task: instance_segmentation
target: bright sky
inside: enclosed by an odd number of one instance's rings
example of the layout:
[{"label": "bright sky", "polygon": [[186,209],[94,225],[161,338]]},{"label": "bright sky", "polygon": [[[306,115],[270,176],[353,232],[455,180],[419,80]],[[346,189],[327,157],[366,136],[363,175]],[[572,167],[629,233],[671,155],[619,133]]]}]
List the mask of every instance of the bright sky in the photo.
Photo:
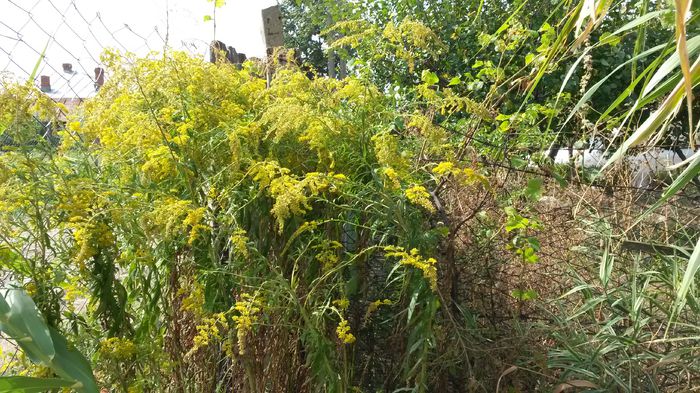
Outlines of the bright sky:
[{"label": "bright sky", "polygon": [[277,0],[227,0],[223,7],[216,9],[216,32],[212,21],[205,22],[205,15],[214,16],[214,4],[206,0],[0,0],[0,71],[10,71],[20,78],[27,78],[47,43],[46,57],[39,74],[51,74],[61,70],[61,63],[73,63],[73,69],[81,73],[90,73],[97,66],[102,48],[111,47],[143,54],[150,50],[162,50],[166,36],[171,47],[181,49],[194,53],[204,54],[210,41],[215,38],[235,48],[239,52],[251,56],[264,57],[265,48],[262,36],[261,9],[275,5]]}]

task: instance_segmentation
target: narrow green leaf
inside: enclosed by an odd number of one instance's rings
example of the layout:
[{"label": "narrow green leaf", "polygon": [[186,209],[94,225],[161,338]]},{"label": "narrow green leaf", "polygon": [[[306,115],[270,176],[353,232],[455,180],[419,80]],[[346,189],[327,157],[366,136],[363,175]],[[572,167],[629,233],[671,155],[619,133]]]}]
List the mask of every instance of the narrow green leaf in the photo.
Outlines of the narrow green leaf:
[{"label": "narrow green leaf", "polygon": [[525,0],[519,5],[517,9],[512,12],[506,20],[493,35],[497,35],[508,29],[509,25],[509,22],[518,15],[519,11],[528,3],[528,0]]},{"label": "narrow green leaf", "polygon": [[[685,90],[686,82],[680,81],[677,85],[674,90],[660,106],[657,110],[653,112],[631,136],[626,139],[620,147],[601,168],[601,172],[625,155],[628,149],[648,140],[656,130],[660,128],[664,123],[670,119],[682,103],[684,97],[686,92]],[[700,59],[697,59],[691,71],[693,83],[700,78]]]},{"label": "narrow green leaf", "polygon": [[655,204],[638,217],[639,218],[635,221],[635,225],[641,221],[676,194],[682,189],[691,181],[696,177],[700,175],[700,155],[697,158],[690,162],[686,168],[662,194],[660,198],[655,203]]},{"label": "narrow green leaf", "polygon": [[683,279],[677,293],[677,301],[679,305],[678,309],[680,309],[685,302],[685,299],[692,283],[695,275],[700,267],[700,239],[699,237],[695,247],[693,253],[689,259],[687,267],[685,271]]},{"label": "narrow green leaf", "polygon": [[[649,94],[657,84],[669,75],[673,71],[677,69],[681,64],[679,53],[675,50],[660,67],[647,84],[641,94],[641,98]],[[700,47],[700,36],[696,36],[687,40],[687,48],[689,55],[693,55]]]},{"label": "narrow green leaf", "polygon": [[[646,67],[644,71],[635,78],[625,89],[622,93],[620,93],[613,103],[609,105],[607,109],[599,116],[598,123],[608,118],[611,112],[615,109],[627,99],[635,89],[640,82],[652,71],[657,67],[662,57],[658,57],[657,59],[653,61],[650,65]],[[641,103],[637,103],[631,110],[635,110],[639,105]]]},{"label": "narrow green leaf", "polygon": [[565,121],[561,126],[562,129],[577,112],[592,96],[605,82],[617,72],[628,64],[635,60],[638,60],[646,57],[664,48],[666,45],[659,45],[639,54],[617,66],[613,71],[608,74],[602,79],[586,91],[584,94],[574,107]]},{"label": "narrow green leaf", "polygon": [[629,22],[611,34],[612,36],[616,36],[626,31],[628,31],[652,19],[657,19],[660,15],[671,11],[665,10],[652,11],[654,12],[647,13]]},{"label": "narrow green leaf", "polygon": [[71,387],[74,383],[66,380],[54,378],[40,378],[20,376],[15,376],[11,377],[0,377],[0,393],[39,393],[54,389],[66,388]]},{"label": "narrow green leaf", "polygon": [[39,68],[45,56],[45,53],[48,47],[50,41],[47,41],[47,42],[44,48],[40,54],[40,56],[33,69],[30,75],[29,76],[27,83],[33,83]]}]

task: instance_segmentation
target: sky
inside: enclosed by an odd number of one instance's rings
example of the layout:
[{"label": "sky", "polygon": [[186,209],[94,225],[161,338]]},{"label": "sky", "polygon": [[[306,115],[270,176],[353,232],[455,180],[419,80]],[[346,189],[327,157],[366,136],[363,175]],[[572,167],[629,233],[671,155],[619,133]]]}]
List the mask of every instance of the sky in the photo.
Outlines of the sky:
[{"label": "sky", "polygon": [[[162,50],[166,39],[170,47],[187,50],[192,53],[205,54],[209,43],[214,37],[248,56],[265,57],[265,47],[262,36],[261,9],[277,4],[275,0],[226,0],[225,5],[214,10],[213,2],[204,0],[0,0],[0,71],[10,72],[18,78],[26,80],[46,46],[45,59],[41,65],[38,74],[60,74],[62,63],[72,63],[76,73],[92,74],[95,67],[99,65],[99,56],[103,49],[109,47],[144,54],[151,50]],[[215,22],[204,20],[207,15],[215,17]]]}]

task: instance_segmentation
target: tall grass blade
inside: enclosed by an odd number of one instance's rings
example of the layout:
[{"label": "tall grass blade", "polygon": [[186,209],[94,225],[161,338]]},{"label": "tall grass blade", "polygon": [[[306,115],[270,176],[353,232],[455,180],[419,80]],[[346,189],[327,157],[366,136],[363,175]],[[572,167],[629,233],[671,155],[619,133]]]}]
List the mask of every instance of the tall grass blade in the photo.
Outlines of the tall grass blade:
[{"label": "tall grass blade", "polygon": [[695,145],[693,128],[692,107],[693,94],[692,93],[692,80],[690,68],[690,60],[687,46],[686,29],[686,21],[689,14],[692,0],[675,0],[676,12],[675,14],[677,49],[680,59],[681,67],[683,75],[683,80],[685,84],[685,90],[687,91],[686,98],[688,113],[689,130],[690,134],[689,141],[692,148],[694,149]]}]

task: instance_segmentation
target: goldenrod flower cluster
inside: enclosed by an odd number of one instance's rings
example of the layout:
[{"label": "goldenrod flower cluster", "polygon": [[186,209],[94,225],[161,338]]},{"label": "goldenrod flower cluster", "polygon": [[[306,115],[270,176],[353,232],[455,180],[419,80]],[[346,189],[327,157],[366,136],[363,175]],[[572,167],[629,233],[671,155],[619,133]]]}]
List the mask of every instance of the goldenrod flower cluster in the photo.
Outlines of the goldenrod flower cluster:
[{"label": "goldenrod flower cluster", "polygon": [[180,310],[190,312],[196,316],[202,316],[204,311],[203,308],[205,302],[204,295],[204,288],[199,282],[193,281],[184,286],[178,290],[178,295],[187,295],[181,300]]},{"label": "goldenrod flower cluster", "polygon": [[341,342],[345,344],[353,344],[356,340],[355,336],[350,332],[350,328],[346,319],[341,317],[341,320],[336,329],[337,335]]},{"label": "goldenrod flower cluster", "polygon": [[369,318],[374,312],[378,310],[380,306],[387,305],[391,305],[394,303],[389,299],[378,299],[368,305],[367,310],[365,316],[365,321],[369,319]]},{"label": "goldenrod flower cluster", "polygon": [[[173,176],[177,173],[177,161],[179,158],[168,146],[162,145],[146,152],[147,159],[141,167],[142,172],[153,181],[161,181]],[[182,137],[178,136],[178,141],[183,143]]]},{"label": "goldenrod flower cluster", "polygon": [[85,262],[97,254],[99,249],[108,247],[114,245],[115,238],[110,228],[105,224],[101,222],[93,222],[84,220],[79,217],[67,223],[67,227],[73,230],[73,236],[76,243],[77,249],[75,257],[76,263],[82,268]]},{"label": "goldenrod flower cluster", "polygon": [[402,155],[399,149],[399,140],[394,136],[387,132],[383,132],[375,135],[371,138],[374,144],[374,150],[378,163],[385,168],[394,168],[400,171],[405,169],[408,165],[406,158]]},{"label": "goldenrod flower cluster", "polygon": [[153,229],[159,231],[167,237],[188,233],[188,238],[187,242],[190,246],[199,238],[202,233],[211,230],[208,226],[204,224],[204,218],[206,211],[206,207],[195,207],[191,200],[184,200],[172,197],[166,197],[158,201],[158,206],[147,216],[154,228]]},{"label": "goldenrod flower cluster", "polygon": [[420,22],[405,18],[398,26],[391,22],[387,24],[382,33],[384,38],[394,45],[395,54],[400,58],[407,62],[410,72],[414,72],[416,54],[419,50],[435,58],[445,46],[439,38],[431,29]]},{"label": "goldenrod flower cluster", "polygon": [[233,232],[230,238],[231,244],[232,249],[234,250],[236,254],[241,256],[246,260],[249,256],[248,244],[249,239],[246,235],[246,231],[242,229],[238,229]]},{"label": "goldenrod flower cluster", "polygon": [[336,306],[338,309],[343,310],[347,309],[349,306],[350,301],[346,298],[343,298],[339,299],[333,300],[332,304]]},{"label": "goldenrod flower cluster", "polygon": [[246,336],[248,332],[252,331],[252,327],[254,323],[258,322],[260,313],[262,309],[262,300],[259,296],[242,293],[240,302],[238,300],[233,308],[238,314],[232,317],[235,325],[238,340],[239,354],[243,355],[246,351]]},{"label": "goldenrod flower cluster", "polygon": [[196,241],[200,233],[209,230],[207,226],[202,224],[206,210],[204,207],[201,207],[190,210],[185,218],[182,222],[182,225],[186,228],[190,228],[188,240],[188,244],[191,245]]},{"label": "goldenrod flower cluster", "polygon": [[279,231],[282,232],[286,220],[291,217],[302,215],[312,209],[309,203],[311,197],[316,196],[329,189],[333,191],[347,179],[343,174],[312,172],[307,173],[301,180],[289,174],[289,170],[281,167],[275,162],[264,162],[255,166],[253,180],[258,181],[262,189],[266,187],[270,195],[275,201],[271,210],[272,214],[276,217]]},{"label": "goldenrod flower cluster", "polygon": [[440,177],[451,175],[459,182],[464,185],[471,185],[478,183],[487,188],[489,187],[488,179],[482,174],[471,168],[457,168],[454,163],[445,161],[440,163],[432,169],[432,172]]},{"label": "goldenrod flower cluster", "polygon": [[[417,128],[424,137],[426,151],[435,154],[442,154],[450,145],[446,143],[448,140],[448,135],[446,130],[434,124],[432,119],[421,113],[417,113],[412,115],[408,126]],[[428,89],[429,91],[434,92],[434,90]]]},{"label": "goldenrod flower cluster", "polygon": [[212,340],[221,340],[222,336],[222,330],[225,331],[228,329],[228,322],[225,313],[222,312],[213,314],[212,316],[203,318],[202,323],[196,326],[197,332],[193,339],[193,347],[188,352],[186,356],[188,356],[194,353],[199,349],[208,346]]},{"label": "goldenrod flower cluster", "polygon": [[385,182],[385,186],[387,186],[390,188],[395,189],[399,189],[400,187],[400,182],[399,177],[397,173],[394,169],[390,167],[386,167],[385,169],[384,167],[383,173],[388,181],[389,182]]},{"label": "goldenrod flower cluster", "polygon": [[338,250],[342,248],[342,244],[336,241],[328,240],[323,240],[320,245],[315,246],[314,249],[317,250],[316,256],[316,260],[320,263],[324,272],[326,272],[333,268],[337,263],[339,261]]},{"label": "goldenrod flower cluster", "polygon": [[99,353],[102,357],[118,361],[127,361],[133,358],[137,352],[137,348],[133,341],[125,338],[116,337],[112,337],[104,340],[100,343]]},{"label": "goldenrod flower cluster", "polygon": [[440,162],[437,166],[432,169],[432,172],[440,176],[444,176],[452,173],[455,167],[453,163],[444,161],[445,162]]},{"label": "goldenrod flower cluster", "polygon": [[408,201],[415,205],[420,206],[430,212],[434,212],[435,208],[432,203],[430,199],[430,195],[424,186],[415,185],[405,190],[405,194]]},{"label": "goldenrod flower cluster", "polygon": [[399,263],[402,265],[412,266],[422,271],[423,277],[429,282],[430,286],[433,290],[437,290],[437,270],[436,265],[437,261],[433,258],[424,259],[420,254],[418,250],[414,248],[409,251],[411,252],[406,252],[404,248],[395,246],[388,246],[384,248],[386,252],[386,256],[400,258]]}]

